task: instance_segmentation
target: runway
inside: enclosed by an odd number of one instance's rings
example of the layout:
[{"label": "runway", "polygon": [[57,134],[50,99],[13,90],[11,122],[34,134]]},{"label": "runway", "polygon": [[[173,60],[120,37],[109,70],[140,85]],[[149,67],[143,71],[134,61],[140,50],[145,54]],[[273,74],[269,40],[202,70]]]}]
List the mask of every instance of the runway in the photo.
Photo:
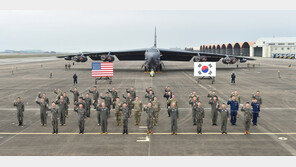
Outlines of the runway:
[{"label": "runway", "polygon": [[[111,111],[111,117],[108,121],[108,134],[100,134],[101,130],[96,121],[97,117],[96,111],[92,109],[90,118],[86,120],[85,128],[85,134],[78,134],[77,114],[73,112],[73,95],[68,90],[73,87],[72,76],[75,71],[78,76],[78,91],[84,94],[94,85],[94,78],[91,78],[91,62],[77,64],[70,70],[64,70],[65,60],[56,60],[37,62],[23,62],[13,65],[17,68],[11,76],[11,64],[1,64],[0,69],[0,112],[0,155],[70,155],[141,156],[169,156],[173,155],[184,156],[209,156],[213,155],[226,156],[230,155],[255,156],[285,156],[296,155],[296,134],[295,95],[296,91],[295,86],[296,77],[294,64],[294,60],[259,59],[251,63],[255,63],[255,69],[248,69],[246,64],[241,64],[238,70],[235,65],[225,65],[217,62],[217,76],[214,85],[208,79],[196,84],[196,78],[193,77],[193,62],[164,62],[166,69],[161,73],[152,78],[140,69],[143,62],[114,62],[114,79],[110,86],[107,81],[102,81],[97,85],[100,92],[104,93],[110,88],[115,87],[121,97],[127,88],[134,86],[137,94],[143,102],[147,104],[147,99],[144,99],[145,88],[152,86],[162,105],[159,117],[159,125],[154,128],[154,134],[147,136],[146,131],[146,113],[142,112],[141,126],[134,126],[134,116],[129,121],[129,135],[122,135],[122,126],[116,127],[114,111]],[[228,122],[228,134],[223,136],[220,132],[220,117],[218,117],[218,126],[211,126],[211,115],[207,95],[210,90],[216,90],[218,97],[224,103],[234,90],[238,90],[243,103],[251,100],[251,94],[260,89],[263,100],[262,110],[258,119],[258,126],[251,126],[251,135],[243,135],[243,115],[240,111],[236,126],[231,126]],[[50,101],[54,100],[56,96],[53,92],[55,88],[60,88],[68,93],[71,102],[70,106],[69,117],[66,121],[67,126],[59,126],[59,135],[51,135],[52,130],[49,113],[47,127],[40,126],[40,118],[38,106],[34,101],[39,91],[47,93]],[[178,135],[170,135],[170,119],[167,114],[163,93],[166,86],[170,86],[176,96],[180,110],[180,116],[178,122]],[[191,109],[188,103],[189,94],[193,91],[197,91],[203,106],[206,110],[202,135],[196,135],[196,126],[192,126]],[[25,106],[24,128],[17,126],[16,112],[12,105],[13,101],[17,96],[22,96]],[[235,85],[230,84],[230,74],[234,71],[237,75],[237,81]],[[281,70],[281,79],[278,78],[277,70]],[[49,78],[49,72],[53,72],[53,79]],[[287,66],[292,63],[292,68]]]}]

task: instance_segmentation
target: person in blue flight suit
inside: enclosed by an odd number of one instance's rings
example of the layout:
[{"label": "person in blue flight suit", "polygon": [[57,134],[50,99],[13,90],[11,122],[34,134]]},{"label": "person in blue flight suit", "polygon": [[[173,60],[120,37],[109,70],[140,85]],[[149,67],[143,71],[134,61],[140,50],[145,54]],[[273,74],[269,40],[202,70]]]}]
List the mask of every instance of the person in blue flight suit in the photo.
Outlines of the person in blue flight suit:
[{"label": "person in blue flight suit", "polygon": [[257,121],[258,115],[260,111],[260,102],[259,104],[256,98],[255,98],[251,104],[252,108],[253,116],[253,121],[252,119],[253,125],[253,126],[257,126]]},{"label": "person in blue flight suit", "polygon": [[74,73],[73,76],[73,85],[77,84],[78,82],[77,83],[78,77],[76,73]]},{"label": "person in blue flight suit", "polygon": [[230,117],[231,117],[230,121],[232,125],[236,125],[237,112],[239,108],[239,104],[234,95],[227,103],[229,106],[230,104]]}]

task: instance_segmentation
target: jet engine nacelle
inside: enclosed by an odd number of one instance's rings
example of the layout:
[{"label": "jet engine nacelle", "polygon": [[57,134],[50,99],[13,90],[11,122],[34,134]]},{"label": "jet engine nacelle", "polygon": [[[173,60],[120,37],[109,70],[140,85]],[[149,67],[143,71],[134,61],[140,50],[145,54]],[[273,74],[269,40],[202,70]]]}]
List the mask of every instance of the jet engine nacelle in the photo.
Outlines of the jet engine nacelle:
[{"label": "jet engine nacelle", "polygon": [[197,55],[199,56],[194,56],[193,59],[194,62],[205,62],[207,60],[206,57],[202,56]]},{"label": "jet engine nacelle", "polygon": [[71,60],[73,59],[69,56],[67,56],[63,59],[67,60]]},{"label": "jet engine nacelle", "polygon": [[82,55],[80,56],[74,56],[73,60],[76,62],[86,62],[88,60],[86,56]]},{"label": "jet engine nacelle", "polygon": [[228,56],[222,59],[222,61],[223,64],[233,64],[237,62],[237,59],[232,57],[228,57]]},{"label": "jet engine nacelle", "polygon": [[113,62],[115,60],[114,56],[107,54],[109,55],[103,55],[101,56],[101,60],[105,62]]},{"label": "jet engine nacelle", "polygon": [[247,59],[240,59],[240,63],[244,63],[247,62]]},{"label": "jet engine nacelle", "polygon": [[114,56],[110,55],[109,54],[106,58],[106,61],[111,62],[113,62],[115,60]]},{"label": "jet engine nacelle", "polygon": [[80,58],[80,62],[86,62],[88,60],[86,56],[81,56]]}]

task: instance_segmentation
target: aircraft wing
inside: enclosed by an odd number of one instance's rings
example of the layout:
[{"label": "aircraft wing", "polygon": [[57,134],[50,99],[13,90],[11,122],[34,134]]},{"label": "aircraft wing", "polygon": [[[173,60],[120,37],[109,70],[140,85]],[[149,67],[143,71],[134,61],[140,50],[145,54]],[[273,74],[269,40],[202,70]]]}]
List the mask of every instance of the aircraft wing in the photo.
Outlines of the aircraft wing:
[{"label": "aircraft wing", "polygon": [[137,60],[145,60],[145,54],[144,54],[147,49],[135,49],[133,50],[116,51],[98,52],[86,52],[80,53],[76,55],[74,55],[58,56],[58,58],[63,58],[67,57],[70,58],[76,56],[81,56],[81,55],[90,57],[93,60],[100,60],[100,56],[105,55],[109,55],[107,54],[114,55],[120,60],[128,61],[129,59],[130,61]]},{"label": "aircraft wing", "polygon": [[162,55],[161,60],[170,61],[189,61],[193,58],[192,57],[200,55],[201,56],[205,56],[208,61],[218,61],[222,58],[229,56],[230,57],[234,57],[238,59],[254,60],[256,59],[248,57],[240,56],[228,55],[211,53],[207,53],[195,51],[178,50],[170,49],[159,49]]}]

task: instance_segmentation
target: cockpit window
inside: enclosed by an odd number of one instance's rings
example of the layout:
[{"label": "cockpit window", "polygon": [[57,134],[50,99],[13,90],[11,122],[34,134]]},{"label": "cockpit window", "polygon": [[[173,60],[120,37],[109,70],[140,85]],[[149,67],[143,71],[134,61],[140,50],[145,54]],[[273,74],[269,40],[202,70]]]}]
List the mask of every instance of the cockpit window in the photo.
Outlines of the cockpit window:
[{"label": "cockpit window", "polygon": [[156,49],[148,49],[148,52],[158,52],[158,50]]}]

